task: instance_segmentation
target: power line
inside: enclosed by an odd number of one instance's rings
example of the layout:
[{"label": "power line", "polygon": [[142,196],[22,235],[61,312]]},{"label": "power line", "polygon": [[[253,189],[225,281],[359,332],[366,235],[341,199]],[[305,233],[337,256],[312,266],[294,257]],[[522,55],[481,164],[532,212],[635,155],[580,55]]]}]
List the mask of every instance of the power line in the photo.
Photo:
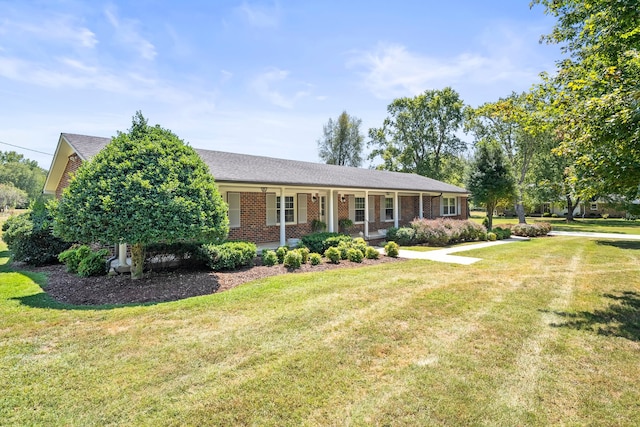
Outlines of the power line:
[{"label": "power line", "polygon": [[30,151],[42,154],[48,155],[53,157],[53,154],[48,153],[20,146],[13,144],[8,143],[0,141],[0,144],[2,144]]}]

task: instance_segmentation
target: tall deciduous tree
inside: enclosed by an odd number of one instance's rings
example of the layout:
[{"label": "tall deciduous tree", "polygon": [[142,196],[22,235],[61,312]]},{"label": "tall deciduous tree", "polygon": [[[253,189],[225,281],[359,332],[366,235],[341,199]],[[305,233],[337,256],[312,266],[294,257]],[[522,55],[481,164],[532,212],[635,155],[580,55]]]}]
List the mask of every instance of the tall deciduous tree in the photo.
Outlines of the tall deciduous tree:
[{"label": "tall deciduous tree", "polygon": [[384,161],[376,167],[379,169],[416,173],[436,179],[447,180],[447,171],[443,170],[443,158],[458,156],[467,146],[456,134],[461,128],[464,118],[463,109],[464,105],[458,93],[449,86],[441,90],[427,90],[422,94],[412,98],[396,98],[387,108],[389,116],[385,119],[382,127],[369,129],[369,146],[374,147],[369,157],[372,161],[379,157]]},{"label": "tall deciduous tree", "polygon": [[516,193],[515,208],[520,223],[526,223],[524,206],[527,178],[532,160],[537,154],[546,149],[549,136],[548,127],[548,122],[540,106],[540,102],[533,93],[513,94],[506,98],[502,98],[495,102],[486,103],[474,109],[469,107],[466,111],[467,116],[466,129],[474,134],[476,141],[492,141],[502,147],[514,176],[516,184]]},{"label": "tall deciduous tree", "polygon": [[97,242],[105,244],[131,243],[132,267],[132,279],[142,278],[145,255],[145,245],[158,242],[201,241],[214,242],[225,238],[228,232],[228,221],[225,204],[218,192],[213,178],[206,165],[195,151],[170,131],[157,126],[151,127],[141,113],[137,112],[133,119],[132,128],[126,133],[119,133],[109,144],[90,161],[82,165],[63,193],[55,213],[54,233],[69,241],[88,243]]},{"label": "tall deciduous tree", "polygon": [[488,220],[488,228],[492,229],[492,217],[495,209],[499,202],[512,197],[515,189],[514,181],[509,164],[500,146],[493,142],[483,142],[477,144],[475,156],[471,163],[469,173],[466,182],[466,189],[471,192],[471,197],[475,204],[486,206],[486,213]]},{"label": "tall deciduous tree", "polygon": [[567,57],[558,64],[558,74],[551,79],[556,89],[555,105],[560,116],[560,124],[558,131],[561,141],[560,150],[576,160],[573,179],[580,181],[585,196],[620,194],[632,201],[639,196],[640,168],[640,83],[640,18],[638,0],[533,0],[532,4],[542,4],[547,13],[556,17],[557,21],[552,33],[545,37],[548,42],[561,44]]},{"label": "tall deciduous tree", "polygon": [[361,119],[349,115],[344,110],[335,122],[330,118],[328,122],[323,128],[323,136],[318,142],[319,157],[327,164],[358,167],[362,165],[362,156],[363,142],[364,138],[360,132]]}]

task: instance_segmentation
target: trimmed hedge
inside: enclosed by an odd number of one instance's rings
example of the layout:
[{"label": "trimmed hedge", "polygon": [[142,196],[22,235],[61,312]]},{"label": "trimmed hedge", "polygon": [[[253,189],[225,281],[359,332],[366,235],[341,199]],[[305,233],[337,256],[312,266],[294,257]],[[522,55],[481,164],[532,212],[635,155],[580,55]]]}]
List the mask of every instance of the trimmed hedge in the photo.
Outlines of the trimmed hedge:
[{"label": "trimmed hedge", "polygon": [[284,258],[283,265],[290,269],[297,269],[301,267],[302,263],[302,256],[297,249],[287,252]]},{"label": "trimmed hedge", "polygon": [[514,235],[528,237],[534,237],[547,235],[551,231],[552,227],[551,224],[540,222],[542,223],[524,224],[516,224],[511,227],[511,233]]},{"label": "trimmed hedge", "polygon": [[218,245],[210,244],[202,245],[201,250],[207,265],[213,270],[234,270],[240,267],[252,265],[254,260],[257,255],[257,248],[255,243],[238,241],[236,242],[228,242]]},{"label": "trimmed hedge", "polygon": [[443,246],[459,242],[468,241],[485,240],[487,231],[485,227],[469,220],[457,220],[446,218],[439,218],[434,220],[422,219],[416,219],[412,221],[409,227],[404,227],[397,229],[393,228],[387,231],[387,241],[393,241],[403,246],[414,244],[427,244],[431,246]]}]

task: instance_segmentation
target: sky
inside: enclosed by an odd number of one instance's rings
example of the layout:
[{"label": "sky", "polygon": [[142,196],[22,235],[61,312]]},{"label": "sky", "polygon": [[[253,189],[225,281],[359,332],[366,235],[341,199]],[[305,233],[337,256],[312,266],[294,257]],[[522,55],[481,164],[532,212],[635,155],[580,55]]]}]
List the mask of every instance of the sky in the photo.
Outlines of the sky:
[{"label": "sky", "polygon": [[0,151],[18,151],[48,170],[53,156],[25,149],[53,154],[61,132],[110,137],[130,128],[133,115],[140,109],[151,125],[160,124],[197,148],[319,162],[317,143],[329,118],[336,119],[343,111],[362,120],[361,132],[366,136],[369,128],[381,126],[392,100],[450,86],[473,107],[528,89],[539,80],[539,72],[553,72],[561,54],[557,46],[538,43],[541,35],[549,33],[555,21],[539,6],[529,9],[529,0],[381,1],[335,1],[135,0],[121,1],[39,0],[0,0]]}]

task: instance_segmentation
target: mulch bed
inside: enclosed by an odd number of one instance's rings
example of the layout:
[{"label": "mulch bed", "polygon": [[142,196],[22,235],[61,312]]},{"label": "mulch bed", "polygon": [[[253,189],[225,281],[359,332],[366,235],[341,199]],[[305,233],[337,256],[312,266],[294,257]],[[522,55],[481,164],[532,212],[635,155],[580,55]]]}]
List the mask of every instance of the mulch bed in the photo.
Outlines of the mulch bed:
[{"label": "mulch bed", "polygon": [[345,260],[338,264],[323,263],[314,267],[307,264],[296,270],[289,270],[281,265],[269,267],[258,265],[228,272],[220,272],[180,269],[168,272],[148,272],[144,279],[132,281],[128,274],[83,278],[66,272],[64,264],[34,268],[24,268],[32,271],[45,273],[48,278],[45,290],[51,298],[62,303],[77,305],[134,304],[173,301],[191,297],[221,292],[253,280],[283,274],[295,274],[303,272],[316,272],[341,268],[353,268],[384,263],[401,261],[402,260],[381,255],[378,260],[364,259],[362,263],[355,263]]}]

